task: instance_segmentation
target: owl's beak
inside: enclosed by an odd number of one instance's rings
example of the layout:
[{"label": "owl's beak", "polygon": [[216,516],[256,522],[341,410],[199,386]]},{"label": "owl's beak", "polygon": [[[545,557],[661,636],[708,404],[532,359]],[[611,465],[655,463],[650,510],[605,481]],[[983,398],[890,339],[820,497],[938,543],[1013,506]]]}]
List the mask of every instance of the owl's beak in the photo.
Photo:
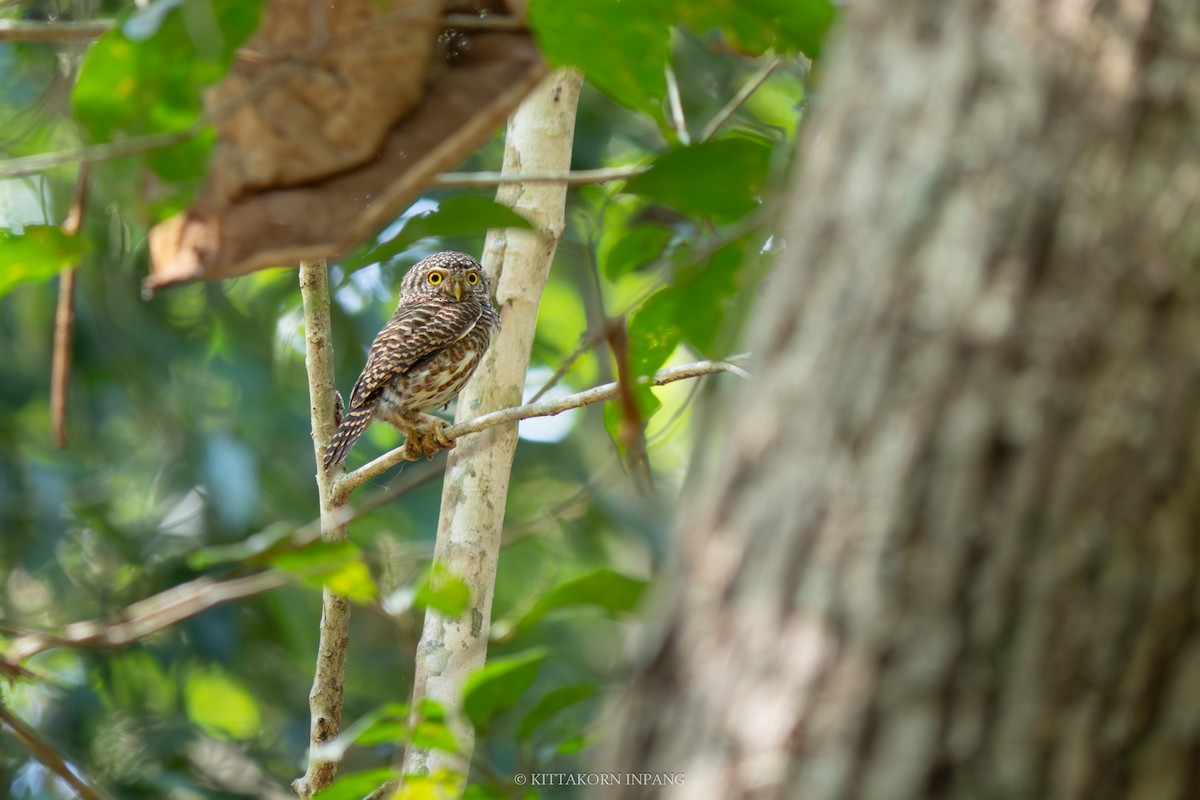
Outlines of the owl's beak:
[{"label": "owl's beak", "polygon": [[463,293],[463,285],[461,281],[456,280],[454,284],[454,292],[456,301],[460,301]]}]

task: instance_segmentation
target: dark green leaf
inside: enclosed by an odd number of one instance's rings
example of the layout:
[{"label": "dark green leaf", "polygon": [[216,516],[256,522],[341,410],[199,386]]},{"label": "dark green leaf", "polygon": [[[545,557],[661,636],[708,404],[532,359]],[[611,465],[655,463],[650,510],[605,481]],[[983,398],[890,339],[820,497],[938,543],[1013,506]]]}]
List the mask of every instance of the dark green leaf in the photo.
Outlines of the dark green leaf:
[{"label": "dark green leaf", "polygon": [[515,656],[494,660],[468,677],[464,688],[463,705],[464,711],[477,729],[482,729],[498,714],[514,705],[533,683],[540,665],[549,653],[543,648],[536,648]]},{"label": "dark green leaf", "polygon": [[530,24],[548,61],[557,66],[568,65],[579,67],[594,85],[621,104],[660,118],[666,90],[665,67],[668,62],[671,15],[665,0],[590,0],[580,3],[557,0],[531,0],[528,12]]},{"label": "dark green leaf", "polygon": [[728,354],[715,352],[718,338],[725,330],[726,306],[734,300],[741,287],[742,269],[745,258],[744,247],[746,243],[738,239],[717,249],[705,263],[681,276],[677,283],[677,301],[675,322],[688,342],[704,356],[714,358]]},{"label": "dark green leaf", "polygon": [[695,31],[702,33],[711,27],[719,28],[743,51],[758,54],[770,49],[780,52],[800,51],[813,58],[819,55],[820,45],[833,19],[834,10],[829,0],[706,0],[700,3],[689,0],[675,0],[675,10],[681,20]]},{"label": "dark green leaf", "polygon": [[540,698],[533,708],[523,718],[518,729],[518,738],[526,739],[556,713],[566,708],[591,698],[596,694],[596,686],[588,684],[556,687]]},{"label": "dark green leaf", "polygon": [[765,185],[771,156],[771,146],[764,140],[741,137],[731,137],[713,140],[692,146],[673,149],[660,156],[648,171],[629,180],[625,187],[625,191],[656,200],[683,212],[727,218],[743,215],[757,206],[757,196]]},{"label": "dark green leaf", "polygon": [[495,228],[515,228],[528,229],[533,226],[527,219],[511,209],[489,198],[470,195],[458,195],[441,200],[437,209],[408,218],[399,232],[393,237],[345,259],[344,265],[352,270],[394,257],[421,239],[434,236],[460,236],[483,232]]},{"label": "dark green leaf", "polygon": [[30,225],[20,235],[0,228],[0,296],[4,295],[20,284],[44,280],[59,273],[64,268],[78,265],[80,261],[91,249],[87,239],[65,234],[59,227],[48,225]]},{"label": "dark green leaf", "polygon": [[603,270],[606,277],[613,280],[638,269],[657,259],[670,241],[672,235],[670,230],[656,225],[638,225],[628,230],[603,258]]},{"label": "dark green leaf", "polygon": [[522,627],[526,627],[539,620],[551,611],[562,608],[581,605],[596,606],[615,613],[629,612],[636,607],[647,584],[644,580],[630,577],[606,568],[601,568],[567,580],[554,587],[523,615],[518,624]]}]

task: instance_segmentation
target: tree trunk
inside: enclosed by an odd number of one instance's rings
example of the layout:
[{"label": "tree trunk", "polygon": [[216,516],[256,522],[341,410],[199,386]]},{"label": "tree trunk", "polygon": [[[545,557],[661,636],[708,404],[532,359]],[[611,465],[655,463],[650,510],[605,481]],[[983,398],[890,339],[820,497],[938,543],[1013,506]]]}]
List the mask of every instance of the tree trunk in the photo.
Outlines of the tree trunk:
[{"label": "tree trunk", "polygon": [[787,242],[759,316],[753,382],[733,415],[727,457],[684,516],[678,580],[663,639],[635,681],[617,732],[613,769],[681,774],[683,786],[616,789],[611,795],[704,798],[1190,799],[1200,797],[1200,103],[1200,4],[1192,0],[963,0],[855,3],[831,52],[783,227]]}]

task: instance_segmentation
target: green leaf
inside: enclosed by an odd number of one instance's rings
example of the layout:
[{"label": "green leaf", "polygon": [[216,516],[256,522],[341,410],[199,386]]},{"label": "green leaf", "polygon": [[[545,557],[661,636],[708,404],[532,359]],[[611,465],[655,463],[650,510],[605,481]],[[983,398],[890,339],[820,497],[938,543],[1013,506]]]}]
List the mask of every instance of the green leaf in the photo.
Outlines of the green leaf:
[{"label": "green leaf", "polygon": [[518,627],[527,627],[540,619],[550,612],[562,608],[581,605],[596,606],[614,613],[629,612],[636,607],[647,585],[646,581],[621,574],[606,568],[601,568],[564,581],[553,588],[521,617]]},{"label": "green leaf", "polygon": [[445,769],[440,769],[428,775],[405,775],[400,790],[388,800],[452,800],[462,794],[465,782],[465,776]]},{"label": "green leaf", "polygon": [[358,547],[349,541],[333,542],[318,541],[292,552],[288,552],[271,559],[272,566],[296,574],[306,583],[317,588],[325,587],[356,602],[365,603],[374,600],[377,595],[377,588],[361,558]]},{"label": "green leaf", "polygon": [[821,43],[834,17],[834,9],[829,0],[706,0],[702,3],[691,0],[675,0],[675,10],[681,20],[699,34],[710,28],[719,28],[744,52],[760,54],[768,50],[783,52],[801,51],[811,58],[818,57]]},{"label": "green leaf", "polygon": [[684,337],[694,348],[707,357],[714,358],[728,354],[717,352],[718,337],[725,332],[726,308],[737,296],[742,287],[742,275],[748,242],[739,239],[721,246],[704,263],[680,276],[676,281],[677,301],[675,323],[682,332]]},{"label": "green leaf", "polygon": [[629,229],[601,259],[605,276],[612,280],[635,271],[658,258],[669,243],[672,235],[671,231],[658,225],[638,225]]},{"label": "green leaf", "polygon": [[631,317],[628,326],[628,338],[630,369],[635,377],[649,376],[663,366],[682,340],[684,331],[677,320],[681,316],[680,293],[672,288],[666,288],[654,293]]},{"label": "green leaf", "polygon": [[317,800],[359,800],[383,784],[398,777],[398,773],[390,768],[375,768],[341,775],[330,785],[316,794]]},{"label": "green leaf", "polygon": [[445,723],[425,720],[419,722],[411,734],[411,740],[414,746],[426,749],[437,749],[445,752],[456,753],[460,750],[458,742],[453,734]]},{"label": "green leaf", "polygon": [[[71,96],[74,114],[92,142],[104,142],[135,135],[187,131],[203,113],[203,90],[226,74],[235,52],[257,28],[262,0],[161,0],[142,10],[135,11],[118,26],[107,32],[87,51]],[[213,138],[210,134],[153,152],[146,161],[162,177],[172,181],[203,176]]]},{"label": "green leaf", "polygon": [[29,225],[19,234],[0,228],[0,297],[23,283],[41,281],[58,274],[64,268],[77,265],[90,250],[90,243],[83,237],[66,235],[59,227],[50,225]]},{"label": "green leaf", "polygon": [[578,3],[559,0],[530,0],[528,11],[530,25],[547,60],[555,66],[571,65],[581,69],[591,83],[620,104],[661,119],[663,102],[666,93],[665,68],[668,62],[671,15],[669,5],[663,0],[590,0]]},{"label": "green leaf", "polygon": [[414,243],[424,238],[436,236],[460,236],[484,232],[494,228],[512,228],[529,229],[533,226],[527,219],[508,207],[486,197],[467,195],[458,195],[443,199],[435,210],[408,218],[401,229],[394,237],[348,257],[343,263],[346,268],[352,270],[394,257],[407,249]]},{"label": "green leaf", "polygon": [[735,218],[752,210],[758,206],[757,196],[766,184],[772,149],[765,140],[737,136],[717,139],[691,146],[675,148],[658,157],[648,171],[629,180],[624,190],[661,202],[684,213],[706,215],[722,218]]},{"label": "green leaf", "polygon": [[460,617],[470,605],[470,590],[463,579],[450,573],[444,565],[440,563],[435,563],[429,575],[423,582],[415,597],[416,604],[433,609],[449,617]]},{"label": "green leaf", "polygon": [[261,723],[257,700],[246,687],[231,676],[215,668],[194,671],[188,676],[184,694],[189,719],[208,733],[218,738],[249,739],[258,733]]},{"label": "green leaf", "polygon": [[523,740],[528,738],[553,715],[566,708],[584,701],[596,695],[597,690],[595,686],[590,684],[580,684],[556,687],[543,696],[538,701],[522,720],[518,729],[518,737]]},{"label": "green leaf", "polygon": [[302,549],[291,543],[292,537],[296,530],[295,526],[287,523],[275,522],[260,531],[245,538],[231,543],[199,548],[188,555],[187,560],[188,566],[196,570],[204,570],[222,563],[238,562],[244,565],[261,562],[268,555],[281,552],[291,552]]},{"label": "green leaf", "polygon": [[464,686],[463,709],[477,730],[481,730],[498,714],[514,705],[533,683],[536,678],[538,668],[549,652],[544,648],[535,648],[516,656],[495,659],[469,676]]}]

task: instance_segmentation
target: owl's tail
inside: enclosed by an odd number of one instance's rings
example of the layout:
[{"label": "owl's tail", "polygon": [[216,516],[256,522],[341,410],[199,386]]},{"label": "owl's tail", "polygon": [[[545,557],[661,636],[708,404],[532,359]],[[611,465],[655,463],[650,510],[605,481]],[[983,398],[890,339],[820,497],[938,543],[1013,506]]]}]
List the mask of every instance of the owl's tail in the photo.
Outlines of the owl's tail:
[{"label": "owl's tail", "polygon": [[324,459],[324,465],[326,469],[343,462],[349,451],[360,437],[372,419],[374,409],[369,406],[364,406],[353,410],[342,420],[325,452]]}]

